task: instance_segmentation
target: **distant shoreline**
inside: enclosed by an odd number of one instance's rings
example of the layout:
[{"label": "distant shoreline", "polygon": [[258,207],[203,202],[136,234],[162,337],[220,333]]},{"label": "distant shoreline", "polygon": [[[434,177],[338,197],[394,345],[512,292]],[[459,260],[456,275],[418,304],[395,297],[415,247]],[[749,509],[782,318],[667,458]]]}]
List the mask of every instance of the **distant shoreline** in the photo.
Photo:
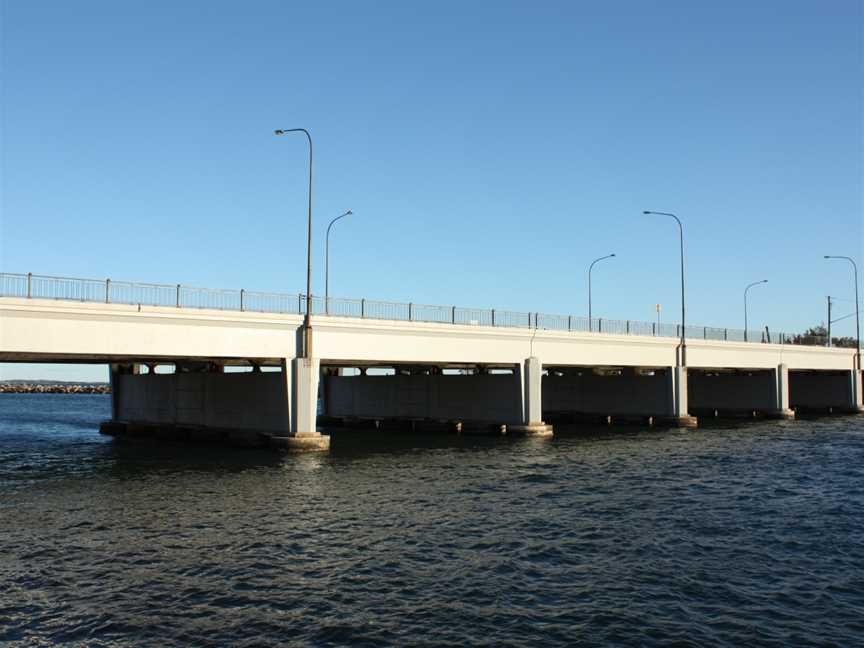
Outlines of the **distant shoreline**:
[{"label": "distant shoreline", "polygon": [[104,394],[112,392],[108,383],[78,383],[42,381],[29,381],[15,380],[0,382],[0,394],[6,393],[21,394],[41,393],[62,394]]}]

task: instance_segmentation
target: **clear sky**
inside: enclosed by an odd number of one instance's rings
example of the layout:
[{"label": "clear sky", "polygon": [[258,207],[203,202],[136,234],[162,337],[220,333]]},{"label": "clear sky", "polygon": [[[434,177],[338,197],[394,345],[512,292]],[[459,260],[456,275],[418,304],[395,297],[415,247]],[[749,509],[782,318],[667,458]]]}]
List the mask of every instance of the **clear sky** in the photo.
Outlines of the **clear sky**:
[{"label": "clear sky", "polygon": [[[678,212],[685,224],[689,322],[717,326],[743,327],[742,288],[752,280],[770,279],[751,291],[751,325],[796,331],[825,320],[825,296],[854,299],[849,264],[823,261],[823,253],[864,258],[864,132],[862,2],[856,0],[532,2],[120,2],[2,1],[2,142],[0,146],[0,271],[297,292],[305,283],[306,146],[302,136],[274,137],[274,128],[307,127],[315,140],[316,293],[323,293],[323,235],[328,221],[349,208],[357,213],[335,225],[331,242],[331,295],[578,314],[586,313],[586,268],[592,259],[614,251],[618,257],[594,268],[594,313],[604,317],[652,320],[657,302],[670,322],[679,308],[677,229],[671,220],[641,215],[644,209]],[[6,367],[0,377],[104,377],[104,370]],[[839,334],[853,334],[854,317],[836,326]],[[853,312],[848,300],[837,311]]]}]

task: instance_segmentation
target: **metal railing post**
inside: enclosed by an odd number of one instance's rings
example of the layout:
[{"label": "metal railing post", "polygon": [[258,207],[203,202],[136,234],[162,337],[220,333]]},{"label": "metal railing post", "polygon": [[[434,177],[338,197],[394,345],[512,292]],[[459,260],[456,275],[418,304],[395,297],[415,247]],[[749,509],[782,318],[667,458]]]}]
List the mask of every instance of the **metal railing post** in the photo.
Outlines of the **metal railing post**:
[{"label": "metal railing post", "polygon": [[28,271],[27,278],[27,297],[28,299],[32,297],[32,273]]},{"label": "metal railing post", "polygon": [[181,303],[181,285],[177,283],[176,288],[176,307],[180,309]]},{"label": "metal railing post", "polygon": [[703,339],[706,340],[707,340],[707,327],[703,327]]},{"label": "metal railing post", "polygon": [[409,302],[408,307],[408,321],[413,321],[413,303]]},{"label": "metal railing post", "polygon": [[495,319],[495,309],[491,309],[491,323],[492,327],[495,327],[496,326]]},{"label": "metal railing post", "polygon": [[572,315],[568,315],[568,332],[571,331],[572,331]]},{"label": "metal railing post", "polygon": [[365,318],[365,302],[366,302],[365,298],[361,298],[361,318]]},{"label": "metal railing post", "polygon": [[656,323],[652,323],[652,335],[656,337],[657,333],[656,327]]},{"label": "metal railing post", "polygon": [[724,328],[724,341],[728,341],[728,328]]},{"label": "metal railing post", "polygon": [[110,285],[111,281],[109,277],[106,281],[105,298],[105,302],[106,304],[110,303]]},{"label": "metal railing post", "polygon": [[627,320],[626,323],[626,334],[629,335],[630,335],[630,320]]},{"label": "metal railing post", "polygon": [[598,333],[602,333],[602,318],[598,318]]},{"label": "metal railing post", "polygon": [[302,314],[302,296],[299,292],[298,295],[298,314]]},{"label": "metal railing post", "polygon": [[244,298],[245,290],[241,288],[240,293],[240,312],[244,311]]},{"label": "metal railing post", "polygon": [[455,325],[456,315],[456,309],[455,305],[451,307],[451,323]]}]

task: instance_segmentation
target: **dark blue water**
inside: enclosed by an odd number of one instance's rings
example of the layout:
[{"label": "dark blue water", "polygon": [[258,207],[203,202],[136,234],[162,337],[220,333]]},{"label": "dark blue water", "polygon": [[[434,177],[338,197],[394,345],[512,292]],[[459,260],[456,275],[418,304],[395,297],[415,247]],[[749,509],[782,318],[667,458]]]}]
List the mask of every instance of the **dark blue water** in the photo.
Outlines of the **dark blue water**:
[{"label": "dark blue water", "polygon": [[0,412],[0,643],[27,645],[66,643],[87,646],[130,645],[585,645],[698,646],[864,645],[864,424],[857,418],[743,424],[690,431],[620,429],[589,432],[560,429],[554,440],[516,440],[353,431],[337,433],[331,454],[278,457],[267,453],[99,437],[96,424],[109,413],[107,396],[1,395]]}]

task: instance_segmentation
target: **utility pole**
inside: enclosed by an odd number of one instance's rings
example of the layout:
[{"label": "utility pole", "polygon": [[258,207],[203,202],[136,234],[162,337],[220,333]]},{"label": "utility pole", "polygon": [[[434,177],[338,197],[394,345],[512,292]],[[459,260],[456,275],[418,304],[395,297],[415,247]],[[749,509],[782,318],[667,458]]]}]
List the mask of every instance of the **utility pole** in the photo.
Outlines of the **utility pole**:
[{"label": "utility pole", "polygon": [[832,310],[832,305],[831,298],[830,294],[827,298],[827,306],[828,310],[827,323],[827,346],[830,347],[832,346],[831,336]]}]

